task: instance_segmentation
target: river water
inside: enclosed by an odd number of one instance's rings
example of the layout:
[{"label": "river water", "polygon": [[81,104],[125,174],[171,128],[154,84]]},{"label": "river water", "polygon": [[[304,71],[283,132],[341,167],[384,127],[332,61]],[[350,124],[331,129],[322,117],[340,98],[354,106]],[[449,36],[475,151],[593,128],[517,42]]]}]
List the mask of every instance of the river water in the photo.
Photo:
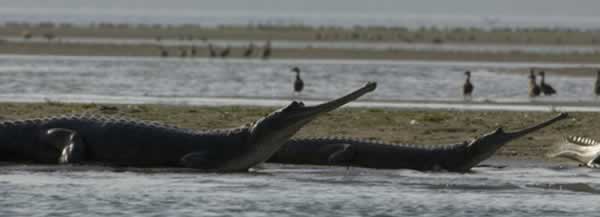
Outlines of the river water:
[{"label": "river water", "polygon": [[[592,216],[597,215],[598,196],[600,192],[600,173],[591,169],[559,166],[540,162],[508,161],[497,160],[485,162],[498,167],[481,167],[468,174],[440,173],[426,173],[408,170],[378,170],[355,168],[296,166],[267,164],[251,173],[226,174],[200,173],[192,170],[163,168],[153,169],[119,168],[96,166],[54,166],[0,165],[0,216],[256,216]],[[300,97],[311,99],[330,99],[360,86],[366,81],[373,80],[379,82],[377,91],[366,96],[362,106],[402,100],[437,100],[450,102],[462,100],[460,93],[464,69],[472,70],[476,91],[475,100],[499,100],[528,103],[526,95],[527,80],[524,75],[498,72],[536,66],[564,68],[582,66],[565,64],[482,63],[458,62],[303,60],[229,60],[94,57],[13,56],[0,56],[0,99],[10,101],[61,100],[77,98],[82,100],[111,99],[126,103],[141,103],[167,101],[185,103],[197,100],[227,101],[234,98],[250,104],[272,100],[287,101],[292,98],[290,65],[299,65],[305,72],[306,89]],[[589,77],[553,75],[547,79],[560,93],[558,97],[542,99],[557,102],[594,102],[590,91],[594,79]]]},{"label": "river water", "polygon": [[[251,173],[223,174],[207,174],[185,169],[143,169],[94,166],[54,166],[0,165],[0,216],[356,216],[597,216],[600,190],[600,173],[592,169],[558,166],[539,162],[497,161],[485,162],[499,167],[481,167],[468,174],[440,173],[426,173],[408,170],[378,170],[354,168],[299,166],[269,164]],[[525,75],[502,72],[535,67],[600,67],[595,65],[450,62],[387,61],[246,60],[170,59],[148,58],[28,56],[0,55],[0,101],[29,101],[50,100],[152,103],[229,102],[237,100],[249,104],[271,100],[286,101],[293,97],[291,89],[293,74],[288,70],[292,66],[300,66],[306,84],[305,91],[295,98],[323,100],[334,98],[369,81],[378,81],[378,90],[362,98],[365,106],[378,103],[415,100],[428,101],[459,102],[464,70],[473,70],[474,102],[490,102],[531,103],[526,95],[527,81]],[[194,24],[212,26],[224,24],[323,25],[353,26],[360,25],[406,26],[415,28],[429,25],[479,27],[485,28],[502,26],[533,27],[560,27],[596,29],[600,27],[597,16],[597,1],[581,0],[576,3],[553,0],[510,1],[506,0],[479,1],[459,0],[446,3],[430,0],[410,1],[382,0],[377,3],[348,0],[269,1],[265,0],[177,1],[146,0],[142,1],[23,0],[19,1],[1,1],[0,22],[65,22],[84,24],[104,22],[155,24]],[[536,99],[533,103],[547,102],[596,103],[592,93],[593,77],[576,77],[549,73],[548,81],[559,91],[559,96]],[[529,49],[533,52],[563,52],[564,47],[541,47]],[[565,48],[570,52],[598,52],[589,48]],[[427,47],[400,47],[399,49],[432,49]],[[459,49],[494,49],[489,47],[468,47]],[[308,46],[304,44],[288,43],[284,46]],[[342,47],[359,45],[334,44]],[[391,47],[384,43],[382,50]],[[328,44],[310,46],[333,46]]]},{"label": "river water", "polygon": [[[528,81],[526,74],[504,73],[517,70],[527,71],[527,67],[551,67],[555,68],[586,67],[599,67],[599,65],[569,64],[545,64],[465,62],[374,61],[334,60],[287,60],[211,59],[103,57],[19,56],[0,55],[0,100],[15,99],[22,101],[38,99],[60,100],[72,98],[104,98],[117,97],[131,101],[142,101],[146,99],[157,99],[189,101],[200,98],[280,99],[287,100],[294,98],[307,99],[332,99],[359,87],[367,81],[378,81],[378,90],[361,98],[362,100],[391,101],[417,100],[422,101],[452,101],[459,102],[463,100],[461,89],[464,82],[464,70],[472,70],[472,82],[476,85],[472,100],[482,102],[530,102],[527,95]],[[549,70],[546,82],[552,85],[558,92],[557,96],[537,98],[533,102],[597,102],[593,92],[594,77],[572,76],[565,74],[553,74]],[[293,65],[302,68],[302,77],[305,83],[305,90],[298,96],[294,96],[292,89],[294,74],[289,70]]]},{"label": "river water", "polygon": [[[600,187],[600,173],[591,169],[579,168],[562,168],[528,162],[511,162],[509,167],[500,169],[491,167],[476,168],[471,174],[427,173],[408,170],[377,170],[354,168],[303,166],[292,166],[268,164],[254,172],[234,174],[205,174],[183,169],[136,169],[87,166],[33,166],[13,165],[0,167],[0,208],[2,216],[212,216],[568,216],[597,216]],[[490,162],[496,165],[506,165],[501,162]]]}]

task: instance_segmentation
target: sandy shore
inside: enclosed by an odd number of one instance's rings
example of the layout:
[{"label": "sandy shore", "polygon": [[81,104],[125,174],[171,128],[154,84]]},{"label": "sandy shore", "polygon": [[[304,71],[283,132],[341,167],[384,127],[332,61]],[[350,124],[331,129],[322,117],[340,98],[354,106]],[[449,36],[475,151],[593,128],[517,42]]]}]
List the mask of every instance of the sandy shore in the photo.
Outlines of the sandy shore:
[{"label": "sandy shore", "polygon": [[423,43],[456,43],[489,44],[547,45],[581,45],[596,46],[600,45],[600,32],[592,31],[578,31],[547,28],[513,29],[502,29],[486,30],[474,28],[427,28],[411,29],[400,27],[393,28],[377,27],[359,27],[351,28],[329,27],[289,26],[231,26],[209,27],[190,25],[136,25],[132,24],[81,26],[65,24],[26,24],[21,23],[0,25],[0,36],[15,36],[22,37],[24,33],[28,33],[33,37],[41,38],[50,33],[54,38],[67,37],[82,37],[155,39],[200,40],[268,40],[319,41],[392,42]]},{"label": "sandy shore", "polygon": [[[541,31],[521,32],[487,32],[478,30],[448,31],[432,30],[415,30],[367,28],[363,29],[309,28],[269,28],[265,29],[236,27],[221,28],[179,27],[160,28],[142,27],[99,28],[85,27],[45,27],[1,26],[0,31],[0,54],[32,54],[55,55],[96,56],[161,56],[161,47],[169,53],[169,57],[179,57],[183,51],[190,53],[190,46],[159,46],[155,44],[131,44],[127,45],[105,44],[65,43],[60,41],[61,37],[91,38],[171,40],[207,42],[211,40],[254,40],[262,43],[269,40],[336,42],[349,42],[374,43],[387,42],[444,44],[442,43],[512,45],[577,45],[596,46],[600,45],[600,36],[594,32],[545,32]],[[600,63],[600,53],[548,53],[473,51],[442,51],[399,49],[376,50],[368,49],[306,48],[274,48],[270,58],[339,59],[351,59],[416,60],[473,61],[516,62],[588,63]],[[49,34],[53,37],[48,41],[34,42],[25,38],[21,41],[2,41],[2,37],[22,37],[25,33],[36,39],[42,39]],[[233,48],[229,58],[241,58],[245,48]],[[208,57],[209,53],[206,46],[199,46],[195,57]],[[253,58],[259,58],[260,49],[255,53]]]},{"label": "sandy shore", "polygon": [[[475,61],[498,62],[516,62],[579,63],[600,64],[600,54],[546,54],[524,53],[467,52],[392,50],[384,51],[365,49],[351,49],[305,48],[298,49],[290,48],[273,48],[270,59],[345,59],[368,60],[420,60],[443,61]],[[78,44],[56,43],[18,43],[0,42],[0,54],[45,55],[88,56],[134,56],[157,57],[161,56],[161,47],[152,45],[128,45],[106,44]],[[169,58],[180,58],[182,49],[189,53],[190,46],[172,46],[163,48],[169,53]],[[197,47],[197,54],[193,57],[187,56],[184,58],[209,58],[209,50],[205,47]],[[244,48],[232,48],[229,58],[247,58],[242,56]],[[258,50],[251,58],[259,58],[262,51]]]},{"label": "sandy shore", "polygon": [[[309,137],[320,136],[339,136],[364,138],[399,143],[426,144],[441,144],[461,142],[466,140],[491,131],[502,126],[505,130],[518,129],[554,117],[557,113],[537,112],[494,112],[426,111],[387,109],[343,108],[319,118],[301,130],[297,136]],[[229,106],[217,107],[176,106],[158,105],[123,105],[67,104],[51,102],[47,103],[0,103],[0,113],[3,120],[11,120],[23,118],[41,117],[51,115],[90,113],[116,115],[152,121],[158,121],[176,126],[197,129],[235,127],[251,122],[273,110],[274,108]],[[574,135],[595,137],[600,126],[600,113],[571,113],[569,118],[540,131],[514,141],[498,152],[496,157],[514,159],[541,160],[555,162],[564,162],[564,160],[552,159],[546,159],[544,155],[553,143],[568,135]]]}]

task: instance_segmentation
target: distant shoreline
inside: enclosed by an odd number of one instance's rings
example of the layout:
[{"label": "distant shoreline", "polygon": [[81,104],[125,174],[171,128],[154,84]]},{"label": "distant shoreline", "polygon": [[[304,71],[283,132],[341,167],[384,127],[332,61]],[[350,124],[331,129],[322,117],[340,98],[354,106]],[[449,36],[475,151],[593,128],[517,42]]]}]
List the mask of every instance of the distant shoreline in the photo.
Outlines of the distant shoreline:
[{"label": "distant shoreline", "polygon": [[[401,50],[381,51],[369,49],[351,49],[307,48],[272,48],[272,55],[268,58],[273,59],[339,59],[362,60],[396,60],[451,61],[494,62],[557,63],[596,64],[600,63],[600,54],[545,54],[523,53],[467,52],[435,51],[421,51]],[[196,53],[193,57],[188,54],[182,57],[182,52],[189,53],[190,46],[176,46],[162,47],[150,45],[128,45],[106,44],[78,44],[56,43],[18,43],[0,42],[0,54],[39,55],[89,56],[126,56],[149,57],[160,57],[163,49],[169,54],[167,58],[210,58],[207,47],[196,47]],[[247,58],[242,55],[245,48],[231,48],[229,58]],[[261,53],[255,53],[251,58],[261,58]],[[262,52],[260,48],[255,52]]]},{"label": "distant shoreline", "polygon": [[[343,29],[334,27],[324,28],[310,28],[301,26],[289,27],[255,27],[225,26],[214,28],[191,26],[166,26],[100,24],[94,27],[83,27],[64,24],[42,23],[38,24],[6,24],[0,27],[0,54],[88,56],[160,56],[164,53],[170,57],[190,57],[192,46],[175,44],[161,44],[161,40],[168,39],[173,42],[198,42],[205,45],[195,47],[194,57],[209,57],[207,46],[213,40],[238,40],[255,41],[255,51],[250,58],[260,58],[264,44],[270,40],[319,42],[402,43],[407,44],[416,43],[437,45],[442,46],[447,43],[452,43],[456,46],[464,45],[509,45],[513,46],[544,45],[560,46],[564,45],[600,47],[600,32],[588,31],[568,31],[545,29],[534,29],[518,31],[510,29],[499,29],[491,31],[461,28],[448,29],[426,28],[414,30],[403,28],[381,28],[371,27]],[[278,48],[273,46],[271,58],[293,59],[297,58],[310,59],[410,60],[453,61],[530,62],[575,63],[600,63],[600,52],[547,53],[537,52],[497,52],[493,50],[457,51],[401,49],[367,49],[355,48],[351,49],[306,47],[292,48]],[[152,40],[155,44],[69,43],[60,41],[64,38],[99,38],[129,40]],[[244,47],[232,47],[228,58],[243,58]],[[22,39],[22,41],[2,40],[9,37]],[[221,52],[225,47],[218,47]]]}]

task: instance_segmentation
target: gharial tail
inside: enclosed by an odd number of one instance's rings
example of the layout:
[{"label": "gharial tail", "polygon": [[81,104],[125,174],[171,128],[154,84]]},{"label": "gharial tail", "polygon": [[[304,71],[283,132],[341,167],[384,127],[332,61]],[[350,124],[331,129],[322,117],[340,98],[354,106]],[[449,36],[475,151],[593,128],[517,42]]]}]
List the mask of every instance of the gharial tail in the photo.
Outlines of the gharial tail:
[{"label": "gharial tail", "polygon": [[577,136],[569,136],[554,144],[546,154],[547,157],[552,158],[560,157],[570,159],[581,163],[587,166],[592,167],[596,167],[596,164],[594,162],[600,154],[600,143],[590,138]]}]

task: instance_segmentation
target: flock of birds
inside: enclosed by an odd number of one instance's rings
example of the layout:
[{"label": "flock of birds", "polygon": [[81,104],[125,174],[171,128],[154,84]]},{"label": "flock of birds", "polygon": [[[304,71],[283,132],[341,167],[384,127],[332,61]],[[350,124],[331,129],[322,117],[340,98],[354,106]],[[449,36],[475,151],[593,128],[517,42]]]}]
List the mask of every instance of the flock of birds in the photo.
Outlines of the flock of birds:
[{"label": "flock of birds", "polygon": [[[528,93],[529,97],[537,97],[543,94],[545,96],[550,96],[556,94],[557,92],[551,85],[545,82],[545,71],[539,71],[537,75],[541,77],[538,85],[536,76],[534,68],[530,69]],[[471,75],[471,71],[465,71],[466,79],[463,85],[463,97],[467,98],[471,97],[474,87],[470,79]],[[594,87],[594,94],[599,97],[600,94],[600,70],[598,70]]]},{"label": "flock of birds", "polygon": [[[528,93],[529,97],[537,97],[541,95],[550,96],[556,94],[557,92],[551,85],[545,82],[545,71],[539,71],[538,74],[541,77],[539,85],[537,82],[535,71],[532,67],[529,76],[529,88]],[[463,85],[463,96],[466,98],[471,98],[474,88],[474,86],[471,81],[471,71],[465,71],[466,79]],[[303,90],[304,86],[304,82],[301,78],[300,74],[300,70],[296,65],[290,69],[297,74],[294,81],[294,90],[295,94],[299,94]],[[600,96],[600,70],[598,70],[594,87],[594,92],[596,96]]]},{"label": "flock of birds", "polygon": [[[212,58],[227,58],[232,53],[230,45],[225,46],[223,49],[219,49],[217,46],[212,44],[213,43],[208,43],[207,50],[208,48],[208,56]],[[191,46],[190,48],[179,48],[178,53],[174,56],[185,57],[194,57],[198,55],[198,50],[199,48],[195,46]],[[242,53],[242,56],[247,58],[251,57],[256,53],[257,48],[254,43],[250,42],[250,43]],[[267,41],[262,49],[262,53],[258,55],[263,59],[267,59],[271,56],[272,50],[270,41]],[[165,47],[160,47],[160,56],[165,57],[169,57],[170,55],[169,51]]]}]

